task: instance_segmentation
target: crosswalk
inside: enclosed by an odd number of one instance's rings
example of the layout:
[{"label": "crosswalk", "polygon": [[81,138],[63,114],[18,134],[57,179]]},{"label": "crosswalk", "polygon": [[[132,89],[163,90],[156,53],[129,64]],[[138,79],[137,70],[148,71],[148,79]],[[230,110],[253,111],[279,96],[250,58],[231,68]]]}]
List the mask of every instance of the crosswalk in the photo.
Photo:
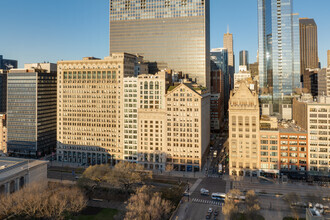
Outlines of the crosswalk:
[{"label": "crosswalk", "polygon": [[212,205],[221,206],[224,204],[222,203],[217,201],[207,200],[202,199],[192,198],[192,202],[197,203],[209,204]]}]

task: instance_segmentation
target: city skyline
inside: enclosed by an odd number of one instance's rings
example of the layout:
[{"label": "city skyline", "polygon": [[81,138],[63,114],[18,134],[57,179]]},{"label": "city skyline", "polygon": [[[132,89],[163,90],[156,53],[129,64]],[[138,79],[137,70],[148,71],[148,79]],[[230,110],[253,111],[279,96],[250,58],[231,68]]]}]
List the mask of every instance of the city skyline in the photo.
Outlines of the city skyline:
[{"label": "city skyline", "polygon": [[[19,61],[19,67],[23,67],[24,63],[30,63],[47,61],[52,62],[69,59],[79,59],[84,56],[92,56],[103,57],[109,55],[109,24],[109,15],[108,14],[109,4],[108,0],[97,1],[83,0],[82,1],[74,0],[69,3],[65,1],[49,1],[45,2],[38,0],[27,2],[20,0],[15,0],[11,1],[1,1],[0,7],[5,8],[11,8],[15,7],[15,10],[5,10],[0,16],[6,22],[5,29],[10,30],[0,36],[0,42],[6,42],[1,45],[2,54],[9,59],[15,59]],[[223,47],[222,42],[223,34],[227,32],[227,26],[229,25],[230,31],[234,36],[234,53],[238,54],[240,50],[248,50],[250,54],[250,64],[256,61],[258,39],[257,36],[257,1],[253,2],[240,0],[228,1],[222,1],[211,0],[211,48],[216,48]],[[318,25],[319,55],[322,67],[327,66],[327,51],[330,47],[330,42],[326,42],[329,31],[327,22],[330,18],[326,11],[330,2],[323,0],[319,0],[317,5],[311,1],[305,0],[294,1],[294,12],[299,13],[299,18],[308,17],[313,18]],[[241,15],[243,19],[229,19],[230,16],[236,17]],[[235,58],[236,67],[238,67],[238,55]],[[39,12],[31,14],[31,10]],[[80,11],[80,13],[71,13],[74,11]],[[223,13],[218,13],[220,9]],[[309,10],[314,8],[318,10]],[[240,4],[239,8],[236,7]]]}]

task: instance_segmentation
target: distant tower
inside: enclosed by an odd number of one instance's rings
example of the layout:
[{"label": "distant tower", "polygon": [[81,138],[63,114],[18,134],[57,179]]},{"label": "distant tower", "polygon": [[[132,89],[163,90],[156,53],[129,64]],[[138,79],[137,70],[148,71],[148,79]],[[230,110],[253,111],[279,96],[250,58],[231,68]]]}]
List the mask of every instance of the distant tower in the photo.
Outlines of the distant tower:
[{"label": "distant tower", "polygon": [[241,52],[240,50],[239,57],[239,65],[242,66],[246,66],[248,71],[249,69],[249,56],[248,51],[244,50],[242,50]]},{"label": "distant tower", "polygon": [[328,50],[327,53],[327,64],[329,68],[330,66],[330,50]]},{"label": "distant tower", "polygon": [[223,41],[223,46],[226,50],[227,48],[228,56],[228,70],[231,81],[230,86],[231,84],[231,89],[232,89],[234,85],[233,84],[233,76],[235,72],[235,58],[233,50],[233,34],[231,33],[229,33],[229,25],[227,28],[227,33],[224,34]]},{"label": "distant tower", "polygon": [[314,20],[314,19],[305,18],[301,18],[299,19],[300,41],[300,63],[301,69],[299,73],[304,74],[306,68],[315,69],[313,68],[318,68],[318,49],[317,30],[317,26]]}]

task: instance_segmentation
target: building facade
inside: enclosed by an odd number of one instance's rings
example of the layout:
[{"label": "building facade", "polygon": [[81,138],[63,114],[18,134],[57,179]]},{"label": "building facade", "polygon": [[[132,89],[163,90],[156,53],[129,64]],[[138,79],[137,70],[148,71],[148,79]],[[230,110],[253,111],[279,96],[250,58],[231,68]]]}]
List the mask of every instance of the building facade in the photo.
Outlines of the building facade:
[{"label": "building facade", "polygon": [[329,172],[330,158],[330,153],[329,148],[330,144],[329,135],[330,130],[328,118],[330,117],[330,103],[329,98],[325,97],[319,97],[319,100],[313,101],[312,96],[308,99],[302,97],[298,99],[294,99],[293,106],[293,119],[303,128],[307,130],[308,134],[308,170],[312,172],[325,173]]},{"label": "building facade", "polygon": [[161,67],[157,70],[167,67],[177,72],[181,71],[185,74],[189,74],[189,78],[201,85],[210,88],[210,62],[209,58],[210,44],[210,17],[209,8],[210,1],[201,0],[191,1],[174,0],[170,1],[156,0],[132,0],[128,1],[116,0],[110,0],[110,53],[120,52],[124,52],[142,55],[148,61]]},{"label": "building facade", "polygon": [[7,139],[7,146],[8,154],[12,156],[37,158],[50,153],[55,149],[56,145],[56,83],[57,77],[56,73],[51,73],[43,69],[13,69],[9,71],[7,81]]},{"label": "building facade", "polygon": [[[235,72],[235,60],[233,39],[233,34],[228,32],[224,34],[223,39],[223,46],[226,50],[227,48],[228,58],[228,72],[231,77],[231,79],[233,79],[233,75]],[[233,87],[233,80],[230,85],[231,85],[231,90]]]},{"label": "building facade", "polygon": [[[305,69],[305,71],[303,75],[303,90],[305,93],[309,93],[313,95],[311,96],[318,96],[318,71],[319,73],[320,69]],[[327,83],[325,82],[327,81],[323,82],[321,83]]]},{"label": "building facade", "polygon": [[257,76],[259,76],[259,66],[258,62],[253,63],[249,64],[250,72],[251,72],[251,76],[254,78]]},{"label": "building facade", "polygon": [[263,103],[273,103],[274,112],[278,112],[283,96],[289,96],[294,93],[295,89],[300,87],[300,67],[299,34],[299,25],[298,14],[293,14],[293,0],[258,0],[258,15],[259,51],[259,67],[260,101]]},{"label": "building facade", "polygon": [[211,131],[214,132],[218,132],[223,128],[224,124],[224,118],[225,114],[224,107],[225,103],[224,102],[225,91],[224,86],[225,88],[224,79],[224,75],[221,69],[212,61],[211,62]]},{"label": "building facade", "polygon": [[230,175],[244,176],[259,175],[260,163],[259,133],[259,105],[257,93],[251,91],[243,82],[235,93],[232,90],[229,105],[229,169]]},{"label": "building facade", "polygon": [[167,123],[167,152],[166,159],[169,166],[173,166],[173,170],[186,171],[190,172],[193,171],[201,171],[205,161],[205,153],[210,141],[210,93],[205,90],[205,88],[189,83],[182,83],[176,86],[170,87],[166,95]]},{"label": "building facade", "polygon": [[94,164],[109,163],[113,164],[118,160],[123,160],[123,144],[124,138],[122,133],[124,124],[121,115],[124,98],[121,93],[124,77],[133,77],[135,72],[135,66],[136,56],[125,53],[113,53],[111,57],[107,57],[103,60],[95,58],[89,57],[76,61],[62,61],[58,62],[58,82],[57,124],[57,157],[58,161],[83,164]]},{"label": "building facade", "polygon": [[299,19],[300,41],[300,73],[302,74],[304,73],[306,68],[312,68],[310,69],[318,68],[319,64],[318,57],[318,45],[317,26],[314,20],[315,19],[305,18],[301,18]]},{"label": "building facade", "polygon": [[206,88],[190,82],[184,82],[170,86],[172,79],[170,71],[162,71],[156,74],[141,74],[135,77],[134,73],[136,56],[125,53],[113,53],[111,57],[107,57],[103,60],[92,58],[86,58],[80,61],[59,61],[58,66],[59,77],[58,88],[58,115],[57,158],[64,163],[72,163],[84,165],[91,165],[108,163],[112,165],[123,160],[142,164],[146,169],[163,171],[169,168],[180,171],[200,171],[203,164],[203,155],[209,143],[210,131],[210,94]]},{"label": "building facade", "polygon": [[0,69],[5,70],[14,69],[12,68],[17,68],[18,64],[18,61],[16,60],[4,59],[2,54],[1,56],[0,54]]},{"label": "building facade", "polygon": [[251,73],[246,71],[244,72],[239,72],[234,74],[234,89],[238,89],[240,85],[241,81],[243,81],[249,78],[251,78]]},{"label": "building facade", "polygon": [[318,95],[323,96],[330,96],[330,68],[324,68],[319,70],[317,75],[318,85]]},{"label": "building facade", "polygon": [[280,170],[279,149],[279,132],[277,128],[264,127],[260,127],[260,175],[264,176],[275,177],[279,174]]},{"label": "building facade", "polygon": [[7,151],[7,133],[6,118],[6,114],[1,114],[0,112],[0,153],[6,153]]},{"label": "building facade", "polygon": [[223,89],[224,109],[224,113],[227,114],[229,97],[231,87],[230,86],[231,81],[230,76],[228,70],[228,50],[223,48],[214,48],[216,49],[212,49],[210,54],[211,56],[211,72],[212,76],[211,80],[212,86],[215,85],[211,89],[211,93],[219,93],[219,89],[221,88],[217,82],[213,80],[219,78],[214,76],[219,76],[219,74],[222,74],[223,84]]},{"label": "building facade", "polygon": [[7,71],[4,71],[0,69],[0,112],[1,112],[5,113],[7,110]]},{"label": "building facade", "polygon": [[17,158],[0,157],[0,162],[1,166],[0,173],[0,195],[3,195],[13,193],[19,190],[25,186],[32,183],[47,183],[47,161],[33,160],[29,160]]},{"label": "building facade", "polygon": [[308,137],[307,131],[303,130],[299,127],[293,124],[286,123],[286,124],[279,126],[279,154],[280,168],[282,172],[287,171],[308,171],[308,140],[307,135]]},{"label": "building facade", "polygon": [[246,66],[248,71],[249,69],[249,55],[248,51],[244,50],[242,50],[241,52],[240,50],[239,57],[239,65],[242,66]]}]

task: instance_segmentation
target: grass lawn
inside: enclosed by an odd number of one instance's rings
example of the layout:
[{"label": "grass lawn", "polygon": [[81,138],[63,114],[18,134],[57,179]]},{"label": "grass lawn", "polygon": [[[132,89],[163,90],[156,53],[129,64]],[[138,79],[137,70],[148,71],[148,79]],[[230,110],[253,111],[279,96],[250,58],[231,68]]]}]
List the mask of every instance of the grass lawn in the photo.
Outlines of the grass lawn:
[{"label": "grass lawn", "polygon": [[73,218],[75,220],[112,220],[114,216],[118,213],[118,210],[114,209],[112,209],[104,208],[105,209],[100,208],[88,207],[84,210],[83,210],[82,214]]}]

